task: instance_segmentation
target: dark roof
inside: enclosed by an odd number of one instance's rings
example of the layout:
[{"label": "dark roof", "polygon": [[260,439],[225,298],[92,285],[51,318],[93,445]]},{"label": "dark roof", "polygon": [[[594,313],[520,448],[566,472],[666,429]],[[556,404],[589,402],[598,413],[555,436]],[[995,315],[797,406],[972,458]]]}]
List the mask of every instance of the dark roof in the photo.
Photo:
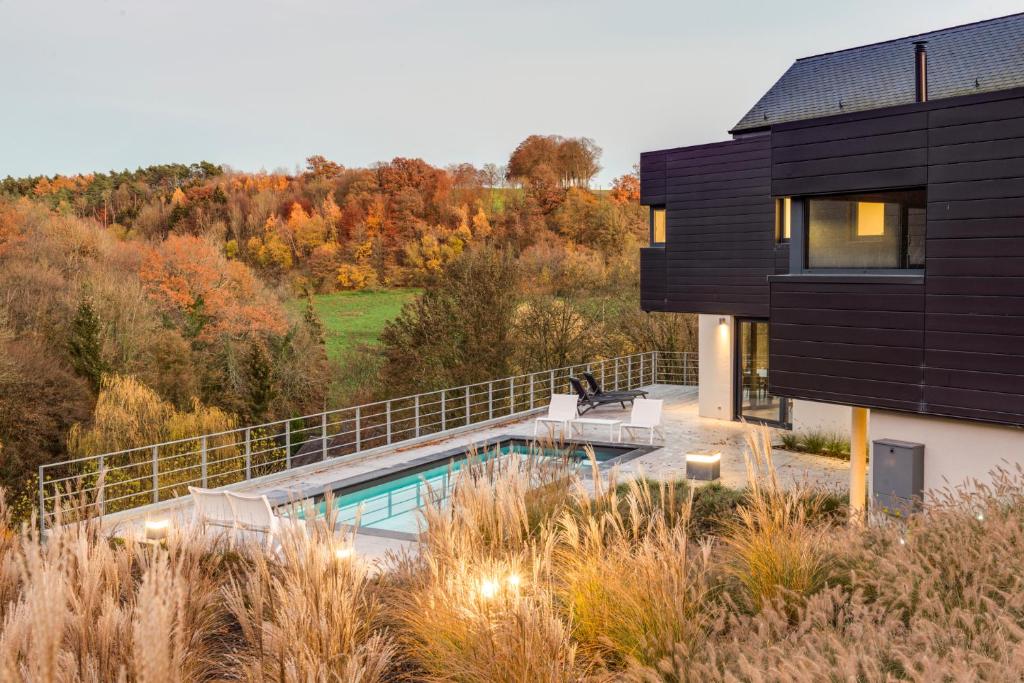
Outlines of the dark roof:
[{"label": "dark roof", "polygon": [[740,132],[785,122],[911,103],[915,98],[914,41],[927,40],[929,100],[1024,86],[1024,13],[1022,13],[864,46],[798,59],[730,132]]}]

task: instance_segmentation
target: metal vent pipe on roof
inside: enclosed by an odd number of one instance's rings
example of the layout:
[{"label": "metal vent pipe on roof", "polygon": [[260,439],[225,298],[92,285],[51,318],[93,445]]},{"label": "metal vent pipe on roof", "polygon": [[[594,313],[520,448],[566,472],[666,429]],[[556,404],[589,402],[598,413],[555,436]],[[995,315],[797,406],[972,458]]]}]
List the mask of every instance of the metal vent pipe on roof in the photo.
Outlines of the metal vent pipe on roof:
[{"label": "metal vent pipe on roof", "polygon": [[918,102],[925,102],[928,98],[927,69],[927,56],[926,47],[927,41],[914,41],[915,51],[915,100]]}]

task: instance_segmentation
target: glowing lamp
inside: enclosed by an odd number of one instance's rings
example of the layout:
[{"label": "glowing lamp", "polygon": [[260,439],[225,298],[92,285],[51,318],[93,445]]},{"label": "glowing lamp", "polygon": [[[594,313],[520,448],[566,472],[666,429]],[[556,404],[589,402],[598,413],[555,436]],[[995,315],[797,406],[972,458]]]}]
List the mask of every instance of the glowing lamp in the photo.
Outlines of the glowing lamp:
[{"label": "glowing lamp", "polygon": [[518,588],[521,582],[521,577],[517,574],[512,574],[507,577],[506,581],[509,586],[513,588]]},{"label": "glowing lamp", "polygon": [[165,540],[168,534],[170,522],[167,518],[160,520],[147,520],[145,523],[145,539],[148,541],[160,541]]},{"label": "glowing lamp", "polygon": [[342,547],[335,550],[335,558],[340,561],[346,561],[350,559],[354,556],[354,552],[352,548],[346,547]]},{"label": "glowing lamp", "polygon": [[495,597],[498,593],[500,589],[500,584],[495,580],[492,579],[482,580],[479,592],[481,597],[486,600],[489,600]]},{"label": "glowing lamp", "polygon": [[721,451],[704,450],[702,451],[691,451],[686,454],[686,477],[689,479],[705,481],[713,481],[720,478],[720,473]]}]

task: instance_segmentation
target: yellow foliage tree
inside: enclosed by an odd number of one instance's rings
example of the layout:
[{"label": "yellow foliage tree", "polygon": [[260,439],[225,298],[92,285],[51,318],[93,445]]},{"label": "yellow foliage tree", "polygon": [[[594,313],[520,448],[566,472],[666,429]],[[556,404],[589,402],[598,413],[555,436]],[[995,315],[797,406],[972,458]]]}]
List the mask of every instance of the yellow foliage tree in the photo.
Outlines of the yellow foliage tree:
[{"label": "yellow foliage tree", "polygon": [[478,206],[477,210],[472,219],[472,233],[474,238],[479,239],[484,239],[490,235],[492,229],[486,214],[481,206]]},{"label": "yellow foliage tree", "polygon": [[339,267],[336,279],[339,287],[346,290],[361,290],[370,287],[376,286],[377,282],[376,272],[373,268],[363,264],[357,264],[345,263]]}]

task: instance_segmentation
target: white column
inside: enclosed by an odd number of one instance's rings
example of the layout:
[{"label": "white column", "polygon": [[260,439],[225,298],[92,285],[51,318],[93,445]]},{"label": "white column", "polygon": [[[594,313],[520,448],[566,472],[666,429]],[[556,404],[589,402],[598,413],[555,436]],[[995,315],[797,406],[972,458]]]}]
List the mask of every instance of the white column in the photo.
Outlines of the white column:
[{"label": "white column", "polygon": [[734,417],[734,334],[735,322],[733,316],[708,314],[699,314],[699,372],[698,407],[700,416],[731,421]]}]

